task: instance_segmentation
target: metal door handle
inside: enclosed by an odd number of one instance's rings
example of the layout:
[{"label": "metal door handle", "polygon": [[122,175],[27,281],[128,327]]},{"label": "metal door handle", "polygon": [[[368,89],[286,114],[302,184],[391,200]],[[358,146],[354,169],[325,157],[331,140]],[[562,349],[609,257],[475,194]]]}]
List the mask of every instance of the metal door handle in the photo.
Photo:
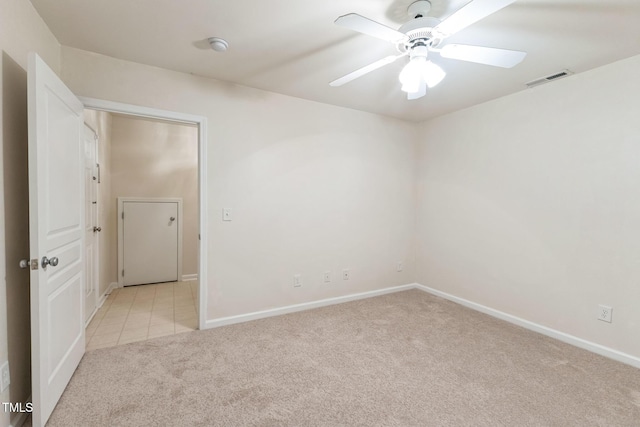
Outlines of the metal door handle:
[{"label": "metal door handle", "polygon": [[94,226],[93,228],[93,232],[101,232],[102,228],[101,230],[101,227],[98,227]]},{"label": "metal door handle", "polygon": [[176,218],[172,216],[171,218],[170,216],[170,221],[175,221]]},{"label": "metal door handle", "polygon": [[41,266],[42,264],[42,268],[46,268],[49,265],[53,266],[51,267],[55,267],[57,266],[59,261],[57,257],[47,258],[45,255],[42,259]]},{"label": "metal door handle", "polygon": [[25,269],[30,267],[30,260],[28,259],[23,259],[19,261],[19,266],[21,269]]}]

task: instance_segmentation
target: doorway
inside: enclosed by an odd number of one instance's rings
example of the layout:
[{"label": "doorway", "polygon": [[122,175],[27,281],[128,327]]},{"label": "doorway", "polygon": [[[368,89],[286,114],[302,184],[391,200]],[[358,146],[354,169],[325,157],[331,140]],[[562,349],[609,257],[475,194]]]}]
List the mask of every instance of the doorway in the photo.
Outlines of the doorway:
[{"label": "doorway", "polygon": [[[204,325],[205,311],[205,269],[202,262],[204,249],[203,241],[204,195],[204,142],[205,123],[203,118],[96,100],[82,99],[86,107],[85,115],[99,134],[100,160],[99,221],[101,230],[100,237],[99,307],[86,329],[86,349],[90,350],[153,338],[197,329]],[[166,225],[170,227],[175,224],[184,227],[184,250],[180,250],[180,273],[175,277],[130,281],[123,280],[124,269],[119,265],[119,247],[122,242],[118,228],[122,219],[118,206],[118,198],[155,200],[170,197],[184,205],[184,215],[170,215]],[[190,190],[183,193],[181,188]]]},{"label": "doorway", "polygon": [[[84,107],[113,113],[126,114],[177,123],[189,124],[197,128],[198,140],[198,240],[197,267],[199,281],[207,284],[206,258],[207,230],[205,226],[207,201],[206,196],[206,119],[202,117],[85,98],[81,100],[71,91],[37,54],[30,52],[27,77],[29,207],[29,259],[20,262],[30,272],[31,370],[32,376],[33,426],[44,426],[86,350],[85,303],[83,296],[86,265],[84,257],[86,203],[84,159],[82,140]],[[201,328],[205,326],[207,285],[197,287],[196,300],[197,323]]]}]

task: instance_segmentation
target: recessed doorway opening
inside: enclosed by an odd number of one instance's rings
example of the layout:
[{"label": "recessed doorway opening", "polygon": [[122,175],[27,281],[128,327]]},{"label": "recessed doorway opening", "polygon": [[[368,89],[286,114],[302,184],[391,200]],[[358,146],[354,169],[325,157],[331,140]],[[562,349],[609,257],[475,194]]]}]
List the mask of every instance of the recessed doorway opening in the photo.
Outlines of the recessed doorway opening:
[{"label": "recessed doorway opening", "polygon": [[[94,248],[98,255],[93,270],[93,285],[87,285],[86,293],[94,286],[95,304],[93,308],[89,297],[86,307],[86,349],[91,350],[195,330],[204,325],[206,309],[206,268],[201,261],[204,257],[204,187],[205,119],[200,117],[84,98],[85,122],[97,135],[95,179],[98,183],[96,194],[87,204],[88,209],[97,209],[96,224],[87,224],[88,240],[95,238]],[[123,223],[128,237],[129,272],[123,265]],[[137,205],[130,203],[129,218],[123,221],[123,200],[142,202]],[[149,206],[162,208],[149,210]]]}]

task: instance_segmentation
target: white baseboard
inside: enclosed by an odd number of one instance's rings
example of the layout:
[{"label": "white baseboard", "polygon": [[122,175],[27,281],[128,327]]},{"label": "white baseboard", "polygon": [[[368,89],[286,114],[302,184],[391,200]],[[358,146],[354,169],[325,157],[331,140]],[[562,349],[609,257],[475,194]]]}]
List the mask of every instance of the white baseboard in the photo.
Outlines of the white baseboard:
[{"label": "white baseboard", "polygon": [[[23,426],[23,425],[27,419],[31,414],[25,412],[21,412],[12,423],[9,424],[9,427],[19,427]],[[29,396],[25,403],[32,402],[32,400],[31,396]]]},{"label": "white baseboard", "polygon": [[181,281],[185,282],[186,281],[197,281],[198,279],[198,275],[197,273],[195,274],[190,274],[182,275]]},{"label": "white baseboard", "polygon": [[210,320],[206,320],[205,329],[207,329],[229,325],[255,320],[297,312],[316,308],[338,304],[372,297],[408,290],[415,288],[415,284],[409,284],[395,287],[387,288],[371,291],[326,299],[305,303],[293,305],[250,313]]},{"label": "white baseboard", "polygon": [[96,307],[90,317],[89,317],[85,323],[85,327],[88,326],[91,321],[94,317],[98,310],[98,309],[102,307],[108,296],[113,290],[114,289],[118,287],[118,283],[114,282],[110,284],[110,285],[107,289],[103,295],[101,295]]},{"label": "white baseboard", "polygon": [[208,329],[271,317],[327,306],[413,289],[417,289],[451,301],[469,308],[558,340],[600,355],[635,367],[640,369],[640,358],[551,328],[512,315],[426,286],[415,283],[338,297],[255,312],[205,321],[205,329]]},{"label": "white baseboard", "polygon": [[640,358],[577,337],[518,317],[471,301],[419,284],[414,284],[415,288],[431,294],[451,301],[472,309],[530,330],[572,345],[606,357],[635,367],[640,369]]},{"label": "white baseboard", "polygon": [[101,297],[98,303],[98,308],[102,307],[108,296],[110,294],[117,288],[119,287],[118,283],[116,282],[112,282]]}]

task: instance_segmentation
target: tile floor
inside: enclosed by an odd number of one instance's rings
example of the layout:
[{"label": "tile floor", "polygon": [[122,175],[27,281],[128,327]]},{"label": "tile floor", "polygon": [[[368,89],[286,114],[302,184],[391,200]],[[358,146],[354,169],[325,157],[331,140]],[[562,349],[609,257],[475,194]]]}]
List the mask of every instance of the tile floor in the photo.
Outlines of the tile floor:
[{"label": "tile floor", "polygon": [[109,347],[193,330],[197,329],[197,314],[196,307],[198,282],[191,281],[134,286],[116,289],[108,297],[103,306],[99,309],[86,329],[87,350]]}]

